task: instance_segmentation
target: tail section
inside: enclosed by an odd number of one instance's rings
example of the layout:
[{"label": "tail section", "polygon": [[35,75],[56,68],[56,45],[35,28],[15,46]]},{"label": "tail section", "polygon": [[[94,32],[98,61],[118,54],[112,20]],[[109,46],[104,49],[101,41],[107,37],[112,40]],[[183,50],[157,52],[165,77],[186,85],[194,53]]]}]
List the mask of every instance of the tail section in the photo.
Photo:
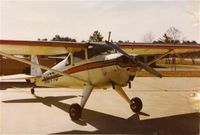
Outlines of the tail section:
[{"label": "tail section", "polygon": [[[31,76],[42,76],[42,72],[41,68],[37,67],[38,66],[31,65]],[[40,64],[39,63],[38,59],[36,55],[31,55],[31,62],[36,64]]]}]

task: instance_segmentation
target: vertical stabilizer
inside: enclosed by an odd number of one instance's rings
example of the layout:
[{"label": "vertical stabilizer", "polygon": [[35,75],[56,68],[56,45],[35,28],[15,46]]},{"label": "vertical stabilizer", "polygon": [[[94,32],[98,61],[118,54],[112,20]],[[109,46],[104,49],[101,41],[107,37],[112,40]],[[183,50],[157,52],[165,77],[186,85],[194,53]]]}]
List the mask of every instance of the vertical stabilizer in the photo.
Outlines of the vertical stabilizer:
[{"label": "vertical stabilizer", "polygon": [[[37,67],[38,66],[31,65],[31,75],[34,76],[42,76],[42,72],[41,68]],[[39,64],[39,63],[38,59],[36,55],[31,55],[31,61],[32,63]]]}]

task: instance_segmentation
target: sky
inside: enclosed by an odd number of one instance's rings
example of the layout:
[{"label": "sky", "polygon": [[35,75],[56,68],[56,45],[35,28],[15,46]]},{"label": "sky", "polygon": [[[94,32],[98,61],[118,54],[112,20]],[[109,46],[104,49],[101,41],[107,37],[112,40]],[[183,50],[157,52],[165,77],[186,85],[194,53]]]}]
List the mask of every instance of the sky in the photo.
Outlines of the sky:
[{"label": "sky", "polygon": [[173,26],[181,31],[182,37],[180,38],[187,40],[194,40],[200,43],[200,1],[196,0],[153,0],[105,0],[0,0],[0,39],[29,40],[36,40],[39,38],[43,38],[52,39],[57,34],[77,39],[77,41],[88,40],[90,35],[96,30],[100,31],[106,41],[109,31],[112,31],[111,38],[114,41],[122,40],[127,41],[143,42],[144,36],[148,33],[152,33],[154,40],[158,40],[165,33],[167,29]]}]

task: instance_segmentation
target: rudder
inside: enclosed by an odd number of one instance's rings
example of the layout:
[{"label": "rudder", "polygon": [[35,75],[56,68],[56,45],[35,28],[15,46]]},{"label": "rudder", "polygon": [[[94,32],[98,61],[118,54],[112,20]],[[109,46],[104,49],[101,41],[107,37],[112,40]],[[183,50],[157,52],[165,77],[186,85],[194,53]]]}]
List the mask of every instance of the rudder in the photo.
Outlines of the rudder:
[{"label": "rudder", "polygon": [[[41,68],[37,67],[38,66],[31,65],[31,76],[42,76],[42,72]],[[38,59],[36,55],[31,55],[31,62],[36,64],[40,64],[39,63]]]}]

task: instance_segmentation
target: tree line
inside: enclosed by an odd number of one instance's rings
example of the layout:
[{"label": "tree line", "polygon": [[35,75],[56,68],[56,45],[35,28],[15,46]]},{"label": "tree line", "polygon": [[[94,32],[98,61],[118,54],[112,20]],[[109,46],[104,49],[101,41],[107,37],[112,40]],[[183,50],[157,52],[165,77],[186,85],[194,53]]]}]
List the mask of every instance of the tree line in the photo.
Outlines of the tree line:
[{"label": "tree line", "polygon": [[[178,29],[174,27],[169,27],[171,28],[167,29],[165,33],[161,37],[156,40],[154,40],[154,37],[152,33],[150,32],[145,34],[143,38],[143,42],[148,43],[156,43],[154,44],[160,43],[164,43],[181,44],[197,44],[197,42],[195,41],[185,40],[183,36],[182,37],[182,32]],[[46,38],[40,39],[40,38],[37,40],[42,41],[63,41],[76,42],[78,41],[74,38],[73,38],[66,36],[61,36],[58,34],[53,37],[53,38],[49,40]],[[96,30],[88,37],[90,38],[86,41],[93,42],[102,42],[104,38],[101,33],[97,30]],[[116,41],[119,43],[135,43],[135,41],[131,42],[129,40],[123,41],[121,40]],[[87,42],[83,40],[82,40],[82,42]],[[111,42],[113,42],[112,39]],[[184,39],[181,39],[182,38]]]}]

